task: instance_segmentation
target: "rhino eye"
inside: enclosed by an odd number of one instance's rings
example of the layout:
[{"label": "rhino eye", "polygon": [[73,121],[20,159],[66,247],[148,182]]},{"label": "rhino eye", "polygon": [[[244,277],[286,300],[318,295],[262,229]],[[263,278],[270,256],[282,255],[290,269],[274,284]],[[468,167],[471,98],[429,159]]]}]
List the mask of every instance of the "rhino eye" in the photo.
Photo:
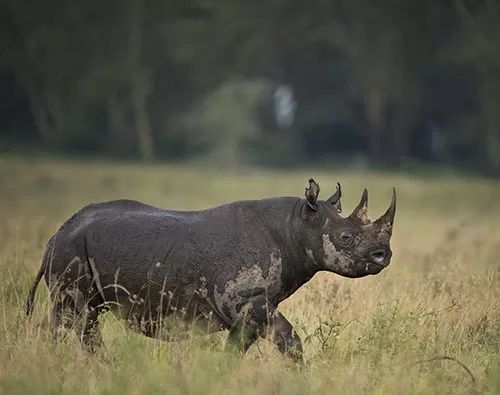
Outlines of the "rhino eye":
[{"label": "rhino eye", "polygon": [[344,232],[340,234],[339,239],[342,244],[346,246],[351,245],[354,239],[354,238],[352,234],[347,232]]}]

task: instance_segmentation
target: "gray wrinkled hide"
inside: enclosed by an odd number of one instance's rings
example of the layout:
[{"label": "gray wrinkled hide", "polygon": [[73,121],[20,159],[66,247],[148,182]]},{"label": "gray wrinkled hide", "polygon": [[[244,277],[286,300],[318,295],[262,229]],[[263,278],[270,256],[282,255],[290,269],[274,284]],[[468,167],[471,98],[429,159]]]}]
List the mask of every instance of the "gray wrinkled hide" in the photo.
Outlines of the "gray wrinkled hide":
[{"label": "gray wrinkled hide", "polygon": [[[120,200],[86,206],[65,223],[49,242],[39,276],[44,274],[54,302],[53,315],[57,325],[61,324],[60,310],[66,308],[87,318],[83,333],[83,342],[90,342],[91,331],[98,332],[97,315],[108,308],[146,335],[158,337],[158,318],[175,317],[190,330],[195,322],[197,329],[207,332],[229,329],[234,340],[244,339],[242,349],[246,350],[259,335],[265,337],[264,330],[272,329],[282,334],[271,337],[283,352],[289,351],[285,343],[296,346],[302,352],[300,341],[288,322],[275,308],[321,270],[328,270],[346,277],[360,277],[377,273],[389,264],[391,254],[389,245],[393,218],[373,223],[354,216],[343,218],[339,216],[340,198],[318,201],[319,185],[312,198],[306,194],[306,199],[286,197],[234,202],[206,210],[187,212],[160,209],[136,201]],[[370,251],[385,251],[384,262],[370,264]],[[35,285],[29,295],[33,299]],[[250,329],[242,333],[245,324]]]}]

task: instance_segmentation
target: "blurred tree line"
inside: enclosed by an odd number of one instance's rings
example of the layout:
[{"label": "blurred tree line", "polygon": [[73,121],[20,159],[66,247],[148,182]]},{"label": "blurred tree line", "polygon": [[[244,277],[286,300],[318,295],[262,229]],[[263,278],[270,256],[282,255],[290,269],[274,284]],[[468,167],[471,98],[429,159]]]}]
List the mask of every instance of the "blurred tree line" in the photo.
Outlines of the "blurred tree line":
[{"label": "blurred tree line", "polygon": [[[188,0],[173,2],[154,0],[97,1],[27,0],[3,0],[0,4],[0,83],[1,88],[0,145],[29,144],[52,150],[125,157],[181,159],[203,157],[229,164],[248,162],[283,164],[324,158],[365,157],[375,164],[398,166],[412,158],[471,166],[500,175],[500,6],[496,0],[381,0],[376,2],[365,0],[259,0],[241,3],[228,0]],[[277,92],[292,94],[293,122],[282,124],[276,119]]]}]

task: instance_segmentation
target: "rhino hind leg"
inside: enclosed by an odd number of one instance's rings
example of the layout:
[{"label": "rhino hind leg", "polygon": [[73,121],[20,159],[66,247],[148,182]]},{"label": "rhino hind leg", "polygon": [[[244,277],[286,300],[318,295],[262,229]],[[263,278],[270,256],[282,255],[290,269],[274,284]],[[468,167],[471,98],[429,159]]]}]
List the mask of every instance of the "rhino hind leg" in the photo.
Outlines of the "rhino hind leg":
[{"label": "rhino hind leg", "polygon": [[[103,342],[99,327],[98,317],[100,312],[97,308],[88,305],[81,290],[76,287],[72,287],[61,291],[52,293],[51,324],[52,339],[55,344],[66,338],[66,334],[71,330],[75,330],[82,345],[90,352],[95,352],[97,348],[103,345]],[[61,329],[66,333],[62,334]]]},{"label": "rhino hind leg", "polygon": [[290,322],[280,313],[276,307],[271,304],[264,298],[257,298],[251,302],[249,307],[240,323],[230,330],[228,341],[228,346],[235,348],[244,354],[256,340],[260,337],[267,339],[276,344],[279,350],[282,354],[286,355],[296,362],[303,363],[303,349],[301,339],[295,332]]},{"label": "rhino hind leg", "polygon": [[50,314],[50,328],[52,335],[53,342],[57,343],[66,338],[67,332],[75,328],[75,324],[78,322],[78,315],[76,307],[75,300],[67,291],[61,292],[52,292],[52,304]]},{"label": "rhino hind leg", "polygon": [[89,308],[87,313],[83,320],[81,333],[79,337],[82,344],[89,351],[93,353],[104,345],[103,339],[100,331],[98,318],[100,313],[98,309],[91,307],[93,308]]}]

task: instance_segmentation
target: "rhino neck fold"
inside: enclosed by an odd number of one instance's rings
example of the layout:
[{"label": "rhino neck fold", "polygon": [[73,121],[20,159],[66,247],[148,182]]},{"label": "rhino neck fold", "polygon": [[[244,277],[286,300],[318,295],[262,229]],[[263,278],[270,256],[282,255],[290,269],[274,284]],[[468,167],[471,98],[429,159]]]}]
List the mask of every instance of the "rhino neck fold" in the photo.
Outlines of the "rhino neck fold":
[{"label": "rhino neck fold", "polygon": [[[282,240],[277,240],[282,256],[282,263],[283,267],[282,274],[282,278],[283,288],[281,301],[285,299],[310,280],[321,268],[312,260],[307,255],[305,247],[301,241],[300,232],[301,234],[301,211],[305,201],[300,199],[294,206],[291,213],[286,216],[286,220],[279,224],[282,228],[277,234],[284,234]],[[283,232],[283,228],[287,230]]]}]

